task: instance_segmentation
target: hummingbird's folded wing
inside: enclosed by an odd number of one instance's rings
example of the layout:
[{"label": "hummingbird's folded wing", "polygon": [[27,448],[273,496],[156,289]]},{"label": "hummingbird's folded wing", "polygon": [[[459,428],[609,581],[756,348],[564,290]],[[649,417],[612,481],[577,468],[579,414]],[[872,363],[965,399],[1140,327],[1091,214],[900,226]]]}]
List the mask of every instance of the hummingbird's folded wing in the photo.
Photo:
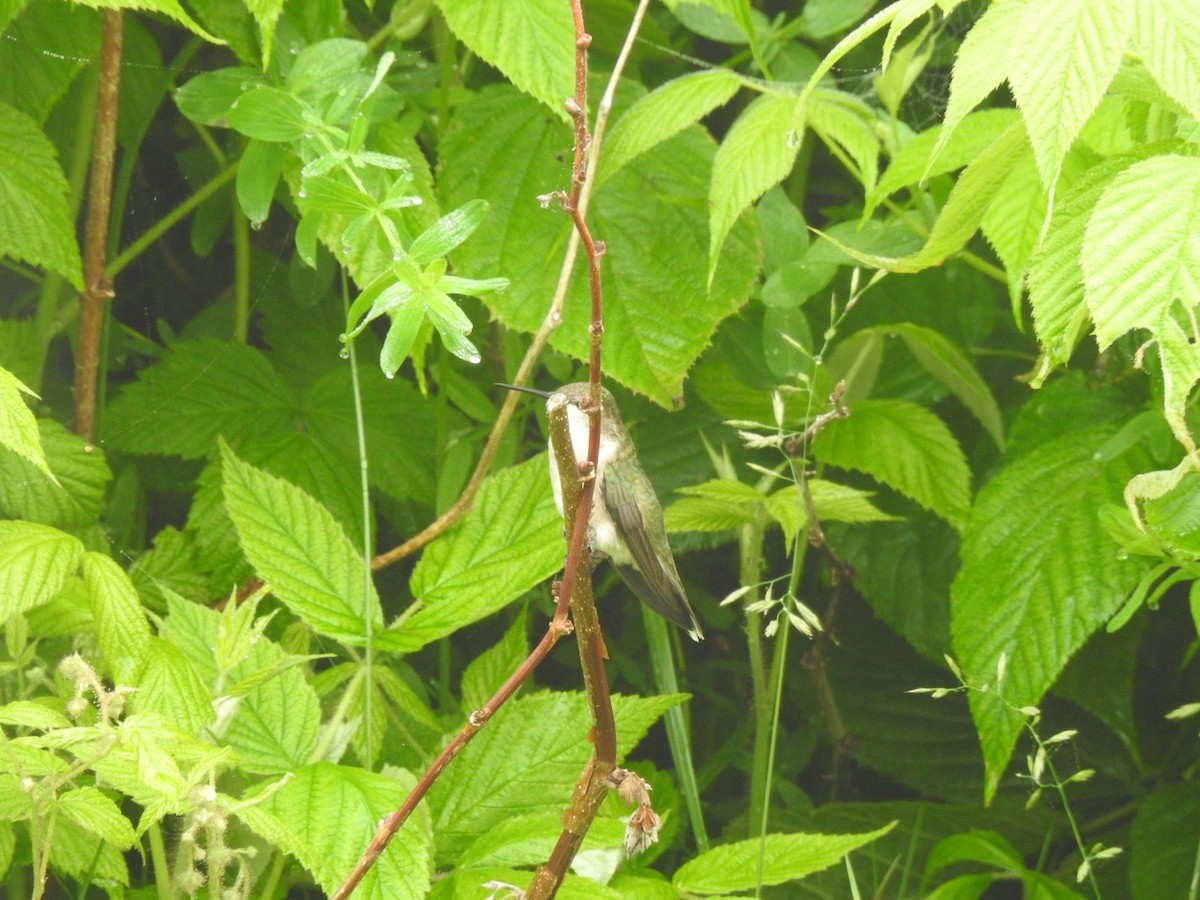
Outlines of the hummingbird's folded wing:
[{"label": "hummingbird's folded wing", "polygon": [[[646,477],[643,473],[630,471],[631,467],[619,460],[608,462],[608,471],[601,484],[604,503],[618,533],[633,558],[633,563],[613,561],[618,573],[633,592],[655,612],[687,631],[696,640],[702,639],[701,629],[683,588],[665,540],[665,529],[661,521],[661,509],[653,498],[647,513],[658,516],[658,531],[662,536],[663,547],[655,548],[643,518],[643,506],[637,502],[636,479]],[[647,482],[642,496],[653,497],[652,490]]]}]

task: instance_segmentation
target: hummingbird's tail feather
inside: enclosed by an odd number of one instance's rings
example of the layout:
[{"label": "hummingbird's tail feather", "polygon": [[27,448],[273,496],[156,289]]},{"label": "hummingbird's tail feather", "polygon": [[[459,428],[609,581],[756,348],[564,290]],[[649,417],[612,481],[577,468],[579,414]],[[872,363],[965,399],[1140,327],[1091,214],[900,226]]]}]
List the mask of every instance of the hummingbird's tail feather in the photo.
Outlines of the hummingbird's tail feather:
[{"label": "hummingbird's tail feather", "polygon": [[703,640],[703,631],[685,595],[679,590],[673,589],[668,592],[655,591],[637,568],[631,565],[614,565],[615,569],[628,587],[654,612],[676,625],[684,629],[694,641]]}]

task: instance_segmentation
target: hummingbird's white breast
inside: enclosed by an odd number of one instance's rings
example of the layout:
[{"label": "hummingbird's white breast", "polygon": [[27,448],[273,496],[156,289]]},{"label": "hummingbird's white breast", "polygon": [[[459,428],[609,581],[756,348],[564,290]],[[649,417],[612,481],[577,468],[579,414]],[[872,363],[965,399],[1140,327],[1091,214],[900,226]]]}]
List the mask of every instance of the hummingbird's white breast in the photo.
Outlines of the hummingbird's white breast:
[{"label": "hummingbird's white breast", "polygon": [[[621,451],[617,442],[607,435],[601,427],[599,449],[592,509],[589,521],[591,546],[609,557],[617,564],[624,565],[633,563],[632,556],[619,536],[614,523],[603,500],[603,481],[606,465]],[[575,457],[579,463],[586,461],[589,441],[589,416],[573,404],[567,406],[568,425]],[[549,456],[552,488],[556,505],[561,516],[563,509],[560,475],[553,451],[551,446]]]}]

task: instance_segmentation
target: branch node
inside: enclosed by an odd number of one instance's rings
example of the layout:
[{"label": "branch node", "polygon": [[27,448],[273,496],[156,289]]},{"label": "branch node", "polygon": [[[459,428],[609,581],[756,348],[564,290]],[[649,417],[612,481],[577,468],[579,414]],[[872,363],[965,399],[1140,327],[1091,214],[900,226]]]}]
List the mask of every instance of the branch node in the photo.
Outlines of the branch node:
[{"label": "branch node", "polygon": [[569,115],[575,118],[583,115],[583,111],[578,102],[572,97],[568,97],[564,102],[564,106]]},{"label": "branch node", "polygon": [[575,45],[577,50],[585,50],[589,48],[592,40],[592,36],[586,32],[579,35]]}]

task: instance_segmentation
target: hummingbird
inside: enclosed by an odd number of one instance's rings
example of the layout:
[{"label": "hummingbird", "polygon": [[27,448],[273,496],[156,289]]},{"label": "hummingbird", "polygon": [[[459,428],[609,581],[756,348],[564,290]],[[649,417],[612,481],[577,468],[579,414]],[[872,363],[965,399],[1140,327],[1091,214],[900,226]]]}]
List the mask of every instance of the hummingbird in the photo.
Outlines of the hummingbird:
[{"label": "hummingbird", "polygon": [[[589,544],[592,550],[609,558],[626,585],[653,611],[684,629],[695,642],[704,639],[701,627],[684,590],[667,538],[661,505],[639,460],[631,437],[622,420],[615,398],[607,389],[600,388],[600,440],[592,508],[589,521]],[[590,425],[586,409],[590,398],[589,383],[571,383],[551,392],[504,384],[498,386],[547,398],[557,394],[566,397],[568,426],[575,458],[582,463],[587,459]],[[559,512],[563,511],[561,477],[551,446],[549,464],[552,489]]]}]

